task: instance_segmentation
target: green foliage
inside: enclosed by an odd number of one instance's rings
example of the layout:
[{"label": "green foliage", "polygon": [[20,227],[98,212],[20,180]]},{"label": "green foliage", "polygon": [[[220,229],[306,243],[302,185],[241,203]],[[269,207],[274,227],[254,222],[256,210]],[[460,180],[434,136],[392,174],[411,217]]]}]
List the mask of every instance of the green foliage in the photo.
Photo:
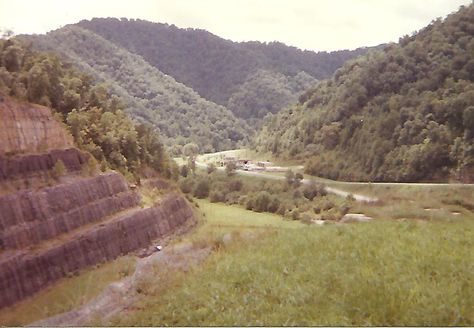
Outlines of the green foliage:
[{"label": "green foliage", "polygon": [[211,163],[207,165],[207,173],[210,174],[211,174],[216,171],[217,168],[216,167],[214,163]]},{"label": "green foliage", "polygon": [[189,173],[189,170],[188,165],[182,165],[180,169],[180,175],[183,177],[187,177]]},{"label": "green foliage", "polygon": [[288,186],[292,186],[294,182],[295,177],[294,176],[294,172],[290,169],[288,169],[285,173],[285,180]]},{"label": "green foliage", "polygon": [[198,198],[205,198],[209,196],[210,186],[209,180],[204,178],[198,181],[195,188],[193,192],[193,195]]},{"label": "green foliage", "polygon": [[167,155],[162,144],[154,130],[145,124],[137,124],[124,114],[120,99],[110,95],[106,87],[100,84],[94,84],[90,76],[80,73],[69,64],[62,62],[57,56],[33,51],[30,46],[15,39],[0,40],[0,91],[19,99],[52,107],[62,117],[69,127],[76,143],[79,147],[90,152],[98,162],[124,173],[130,172],[135,175],[139,173],[143,167],[148,166],[160,172],[167,177],[171,177],[174,164]]},{"label": "green foliage", "polygon": [[[368,49],[358,49],[353,51],[319,52],[305,51],[276,42],[267,43],[255,42],[236,43],[218,37],[204,30],[188,29],[180,29],[173,25],[153,23],[142,20],[113,19],[96,19],[89,21],[82,21],[77,25],[94,32],[117,45],[141,56],[150,64],[179,81],[191,87],[205,98],[225,106],[229,101],[229,108],[248,111],[250,104],[240,104],[230,100],[232,96],[242,97],[250,101],[259,101],[256,96],[244,94],[251,91],[247,86],[239,90],[238,86],[254,79],[252,75],[257,74],[258,70],[264,70],[278,76],[284,75],[290,77],[291,83],[284,82],[281,87],[257,82],[262,87],[278,94],[285,93],[288,88],[297,92],[305,88],[294,84],[305,83],[305,77],[291,78],[303,71],[317,79],[327,78],[346,61],[366,52]],[[266,112],[267,108],[255,108],[252,117],[259,117],[259,110]],[[272,106],[276,103],[265,95],[260,95],[269,100],[263,103]]]},{"label": "green foliage", "polygon": [[225,171],[228,176],[231,176],[235,174],[235,170],[237,169],[236,163],[234,162],[228,162],[225,167]]},{"label": "green foliage", "polygon": [[[209,174],[197,171],[196,176],[189,176],[180,180],[179,184],[182,191],[188,194],[192,193],[196,198],[208,198],[212,203],[223,202],[230,205],[238,204],[251,211],[262,212],[279,213],[295,220],[302,219],[302,213],[308,212],[312,213],[312,219],[322,214],[331,219],[341,218],[340,213],[347,212],[350,204],[335,196],[327,196],[323,185],[313,182],[309,184],[293,184],[290,189],[286,181],[266,179],[267,178],[248,177],[244,178],[233,175],[229,176],[220,172]],[[336,217],[326,215],[330,210],[339,215]]]},{"label": "green foliage", "polygon": [[266,191],[260,191],[256,196],[254,201],[254,205],[252,209],[256,211],[257,212],[263,212],[267,211],[271,201],[271,195]]},{"label": "green foliage", "polygon": [[63,176],[67,173],[67,170],[63,161],[62,160],[58,160],[53,167],[52,172],[52,174],[53,178],[58,179]]},{"label": "green foliage", "polygon": [[299,94],[313,86],[317,82],[314,78],[303,72],[301,72],[292,77],[276,72],[259,70],[247,78],[244,83],[240,85],[237,91],[232,94],[228,101],[227,106],[236,116],[246,119],[247,121],[257,123],[268,113],[275,114],[284,107],[296,102]]},{"label": "green foliage", "polygon": [[195,182],[192,177],[187,177],[185,178],[180,180],[179,182],[179,186],[182,192],[188,194],[192,192],[195,184]]},{"label": "green foliage", "polygon": [[[138,121],[151,125],[154,130],[158,131],[166,146],[177,144],[181,146],[191,142],[197,144],[202,152],[210,152],[234,148],[247,141],[248,136],[252,135],[252,129],[242,120],[238,119],[226,108],[204,99],[193,90],[178,82],[172,77],[152,66],[142,58],[90,31],[75,25],[70,25],[42,36],[23,36],[26,40],[31,41],[36,48],[56,52],[67,58],[76,66],[108,85],[111,93],[120,97],[124,104],[126,113]],[[99,103],[103,97],[99,93],[96,98]]]},{"label": "green foliage", "polygon": [[303,188],[303,196],[309,200],[311,201],[317,196],[324,196],[327,194],[323,185],[319,184],[313,180],[310,180]]},{"label": "green foliage", "polygon": [[474,76],[474,40],[472,32],[473,28],[474,5],[470,4],[443,20],[436,20],[413,37],[403,37],[398,44],[392,44],[379,51],[371,51],[366,55],[347,63],[335,73],[331,79],[319,82],[315,87],[300,97],[300,103],[293,107],[284,109],[277,115],[268,117],[262,130],[256,140],[257,150],[270,151],[279,156],[300,160],[306,164],[305,169],[307,173],[335,179],[381,181],[398,181],[445,180],[451,177],[465,182],[474,180],[474,134],[473,130]]},{"label": "green foliage", "polygon": [[[83,175],[88,176],[92,176],[96,174],[97,172],[97,160],[92,156],[93,157],[89,157],[88,161],[84,164],[83,165],[81,171]],[[102,162],[105,163],[105,160]],[[102,170],[100,171],[104,171],[106,170]]]}]

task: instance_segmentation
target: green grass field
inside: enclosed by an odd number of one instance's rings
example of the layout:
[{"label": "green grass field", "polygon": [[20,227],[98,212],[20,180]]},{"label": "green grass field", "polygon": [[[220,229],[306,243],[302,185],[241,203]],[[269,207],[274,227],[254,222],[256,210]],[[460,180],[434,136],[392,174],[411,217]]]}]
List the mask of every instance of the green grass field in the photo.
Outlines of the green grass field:
[{"label": "green grass field", "polygon": [[221,240],[224,235],[229,233],[256,232],[263,232],[276,229],[294,229],[301,228],[302,224],[298,221],[291,220],[287,220],[277,215],[269,213],[260,213],[249,211],[237,205],[231,206],[220,203],[212,203],[207,200],[201,199],[195,199],[194,201],[197,205],[202,216],[200,224],[193,233],[177,238],[174,243],[184,242],[211,243]]},{"label": "green grass field", "polygon": [[[472,220],[463,219],[456,222],[442,220],[433,222],[380,220],[366,224],[338,225],[319,227],[277,225],[265,228],[260,237],[248,243],[237,242],[219,250],[203,265],[187,275],[178,275],[168,290],[161,290],[156,294],[152,293],[132,311],[112,322],[121,325],[276,325],[474,325],[474,224]],[[206,202],[199,202],[210,222],[227,226],[225,219],[230,209],[222,205],[206,207]],[[234,227],[242,226],[244,218],[238,215]]]}]

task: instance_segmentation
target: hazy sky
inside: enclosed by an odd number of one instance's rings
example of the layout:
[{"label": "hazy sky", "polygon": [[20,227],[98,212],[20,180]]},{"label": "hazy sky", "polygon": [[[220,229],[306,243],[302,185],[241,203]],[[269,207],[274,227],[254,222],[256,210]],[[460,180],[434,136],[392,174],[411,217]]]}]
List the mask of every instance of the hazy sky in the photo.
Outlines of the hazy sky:
[{"label": "hazy sky", "polygon": [[351,49],[362,46],[369,46],[392,41],[397,41],[400,36],[411,33],[425,26],[437,17],[443,17],[458,9],[460,5],[469,5],[472,0],[235,0],[37,0],[0,0],[0,28],[10,28],[16,33],[44,33],[68,24],[95,17],[116,17],[139,18],[155,22],[174,24],[179,27],[189,27],[205,29],[219,36],[236,41],[258,40],[263,41],[280,41],[303,49],[324,50]]}]

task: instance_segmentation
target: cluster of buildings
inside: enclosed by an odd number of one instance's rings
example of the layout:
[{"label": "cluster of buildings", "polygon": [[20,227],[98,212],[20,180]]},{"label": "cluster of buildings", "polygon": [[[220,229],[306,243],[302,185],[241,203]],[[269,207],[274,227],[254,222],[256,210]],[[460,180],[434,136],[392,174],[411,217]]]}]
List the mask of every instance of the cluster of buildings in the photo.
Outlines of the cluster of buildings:
[{"label": "cluster of buildings", "polygon": [[253,161],[249,159],[241,159],[231,156],[225,156],[218,161],[217,166],[225,167],[230,163],[235,163],[237,169],[248,171],[271,171],[276,172],[281,171],[285,171],[286,169],[282,167],[273,166],[271,162],[267,161]]}]

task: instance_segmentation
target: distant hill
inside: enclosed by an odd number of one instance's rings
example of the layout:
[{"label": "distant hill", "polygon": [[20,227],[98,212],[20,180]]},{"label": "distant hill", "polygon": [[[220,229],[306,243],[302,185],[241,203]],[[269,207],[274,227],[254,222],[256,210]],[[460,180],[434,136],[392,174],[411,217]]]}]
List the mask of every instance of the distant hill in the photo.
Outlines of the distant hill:
[{"label": "distant hill", "polygon": [[[93,32],[133,53],[140,55],[149,63],[156,68],[197,91],[202,97],[222,105],[227,106],[234,93],[241,93],[240,86],[260,70],[283,74],[291,79],[303,71],[315,79],[329,78],[345,61],[366,53],[368,49],[362,48],[351,51],[321,52],[305,51],[276,42],[267,43],[255,42],[248,42],[238,43],[223,39],[206,31],[197,29],[182,29],[172,25],[154,23],[142,20],[133,20],[109,18],[96,18],[89,21],[81,21],[77,25]],[[261,116],[261,108],[246,107],[245,111],[256,116]],[[270,108],[277,105],[268,97],[267,101]],[[284,102],[292,100],[293,95]],[[255,102],[255,98],[248,101]],[[242,104],[236,107],[243,108]],[[287,89],[286,85],[281,89]]]},{"label": "distant hill", "polygon": [[276,113],[283,107],[296,103],[299,95],[314,85],[318,81],[304,72],[299,73],[293,77],[282,75],[284,74],[272,71],[258,70],[257,72],[249,76],[231,97],[228,102],[227,108],[233,112],[238,117],[244,118],[253,126],[258,126],[262,118],[268,113]]},{"label": "distant hill", "polygon": [[402,37],[398,43],[348,62],[328,80],[320,82],[311,90],[301,96],[298,104],[268,118],[256,142],[258,149],[272,152],[281,156],[299,159],[305,162],[308,173],[336,179],[384,181],[409,181],[458,179],[464,181],[474,181],[474,4],[450,15],[443,21],[438,19],[415,35]]},{"label": "distant hill", "polygon": [[125,110],[134,118],[140,121],[149,123],[158,130],[167,145],[183,145],[190,142],[194,142],[199,145],[201,151],[207,152],[235,148],[239,144],[245,141],[252,131],[244,121],[238,119],[228,110],[224,107],[202,98],[194,91],[153,67],[140,56],[133,54],[90,31],[74,25],[70,25],[45,35],[35,36],[23,36],[22,39],[30,40],[36,48],[59,53],[81,69],[107,85],[111,92],[119,96],[125,103]]}]

